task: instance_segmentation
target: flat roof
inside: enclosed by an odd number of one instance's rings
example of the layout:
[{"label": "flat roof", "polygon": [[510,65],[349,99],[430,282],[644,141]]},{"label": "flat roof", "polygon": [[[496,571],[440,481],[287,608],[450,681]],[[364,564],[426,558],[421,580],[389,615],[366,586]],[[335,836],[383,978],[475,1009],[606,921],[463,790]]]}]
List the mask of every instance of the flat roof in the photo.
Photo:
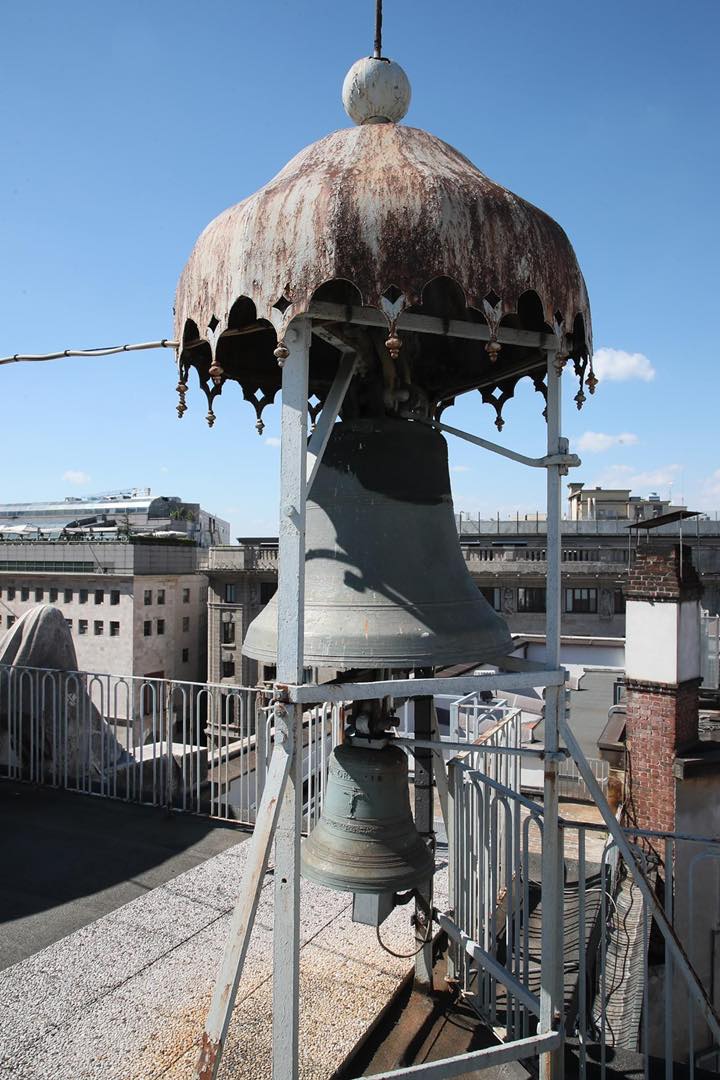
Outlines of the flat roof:
[{"label": "flat roof", "polygon": [[630,523],[625,528],[635,528],[648,530],[689,518],[700,516],[701,512],[684,510],[678,510],[658,516]]}]

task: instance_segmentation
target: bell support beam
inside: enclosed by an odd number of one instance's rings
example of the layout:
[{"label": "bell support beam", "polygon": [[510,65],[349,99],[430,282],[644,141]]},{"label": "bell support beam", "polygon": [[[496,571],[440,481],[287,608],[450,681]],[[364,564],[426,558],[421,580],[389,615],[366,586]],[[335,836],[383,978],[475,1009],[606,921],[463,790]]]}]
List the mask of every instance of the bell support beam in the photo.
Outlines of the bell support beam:
[{"label": "bell support beam", "polygon": [[370,682],[309,685],[291,684],[282,687],[290,702],[302,704],[319,704],[325,702],[343,702],[361,700],[380,700],[385,697],[402,698],[415,698],[437,694],[455,694],[462,696],[477,690],[516,690],[540,687],[563,686],[566,678],[564,670],[558,668],[553,670],[523,671],[512,674],[485,673],[481,675],[389,680]]},{"label": "bell support beam", "polygon": [[217,1074],[250,939],[279,812],[289,772],[291,757],[285,742],[292,741],[292,733],[284,725],[284,717],[277,711],[283,708],[278,704],[276,708],[276,740],[257,816],[257,824],[248,843],[249,854],[241,880],[238,900],[235,905],[221,966],[214,988],[202,1041],[201,1049],[194,1074],[194,1080],[214,1080]]},{"label": "bell support beam", "polygon": [[315,429],[308,443],[306,471],[307,475],[306,492],[310,491],[334,425],[345,397],[346,392],[355,371],[356,363],[356,353],[349,347],[345,347],[331,388],[322,409]]},{"label": "bell support beam", "polygon": [[[309,320],[294,320],[284,339],[289,352],[282,370],[280,504],[278,571],[277,677],[280,683],[302,683],[303,673],[304,595],[305,569],[305,518],[309,355],[311,332]],[[275,840],[275,877],[273,947],[273,1027],[272,1080],[297,1080],[299,1052],[300,883],[300,852],[302,797],[302,705],[293,702],[288,708],[288,721],[294,736],[290,746],[289,777],[279,814]]]},{"label": "bell support beam", "polygon": [[[559,738],[560,710],[564,705],[564,689],[556,684],[545,687],[544,741],[545,750],[543,796],[544,820],[542,856],[542,922],[539,1035],[563,1034],[564,989],[563,982],[563,901],[564,897],[563,852],[559,820]],[[562,464],[552,464],[547,467],[547,571],[546,594],[546,667],[556,669],[560,667],[561,645],[561,488]],[[547,349],[547,457],[561,454],[564,443],[561,436],[561,406],[562,372],[556,369],[556,351]],[[540,1056],[540,1080],[563,1080],[564,1054],[562,1043],[558,1049]]]},{"label": "bell support beam", "polygon": [[[407,313],[401,313],[397,319],[397,330],[443,336],[463,338],[485,342],[491,340],[491,331],[486,324],[453,319],[447,320],[439,317]],[[375,308],[351,306],[323,301],[314,301],[309,308],[309,317],[340,323],[387,328],[387,319],[381,311]],[[560,344],[556,334],[512,329],[500,326],[494,338],[501,344],[513,345],[544,350],[557,350]]]}]

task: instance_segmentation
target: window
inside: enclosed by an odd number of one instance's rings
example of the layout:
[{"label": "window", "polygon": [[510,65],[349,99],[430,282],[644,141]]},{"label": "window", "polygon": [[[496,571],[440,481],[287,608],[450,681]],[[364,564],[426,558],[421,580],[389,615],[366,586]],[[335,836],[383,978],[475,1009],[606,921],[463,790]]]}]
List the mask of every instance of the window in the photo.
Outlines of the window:
[{"label": "window", "polygon": [[115,637],[119,636],[120,632],[120,623],[116,621],[110,621],[110,636]]},{"label": "window", "polygon": [[14,586],[8,586],[7,591],[7,600],[11,600],[15,599],[15,595],[16,591]]},{"label": "window", "polygon": [[88,625],[88,621],[82,619],[78,621],[78,632],[80,635],[84,635],[87,633]]},{"label": "window", "polygon": [[43,602],[44,598],[44,589],[40,588],[35,588],[35,602],[39,603]]},{"label": "window", "polygon": [[626,604],[624,592],[621,590],[615,590],[613,594],[614,608],[614,614],[624,614],[626,611]]},{"label": "window", "polygon": [[264,605],[268,603],[272,598],[277,590],[277,583],[273,581],[260,583],[260,602]]},{"label": "window", "polygon": [[120,601],[120,590],[111,590],[110,595],[110,603],[113,607],[119,605]]},{"label": "window", "polygon": [[501,611],[501,588],[485,587],[481,587],[479,591],[495,611]]},{"label": "window", "polygon": [[222,644],[226,645],[235,644],[235,622],[222,622]]},{"label": "window", "polygon": [[237,586],[233,583],[226,583],[224,589],[224,599],[226,603],[237,603]]},{"label": "window", "polygon": [[96,605],[103,604],[105,599],[105,593],[103,589],[96,589],[94,596],[94,601]]},{"label": "window", "polygon": [[144,636],[151,636],[152,630],[152,624],[151,620],[146,620],[143,624],[143,632]]},{"label": "window", "polygon": [[567,589],[565,595],[566,599],[565,608],[566,612],[573,613],[597,613],[597,589],[591,588],[577,588],[575,589]]},{"label": "window", "polygon": [[73,599],[73,590],[70,588],[65,588],[63,596],[64,603],[71,603]]},{"label": "window", "polygon": [[182,650],[182,662],[184,663],[188,663],[189,661],[189,650],[190,649],[186,648]]},{"label": "window", "polygon": [[49,593],[49,601],[52,603],[57,602],[58,598],[58,588],[50,588]]},{"label": "window", "polygon": [[149,607],[152,603],[152,590],[144,590],[144,605]]},{"label": "window", "polygon": [[78,594],[78,601],[81,605],[87,603],[88,597],[88,589],[79,589]]},{"label": "window", "polygon": [[94,635],[99,636],[103,635],[104,631],[104,625],[103,621],[99,620],[94,620]]},{"label": "window", "polygon": [[190,588],[182,588],[182,603],[190,603]]},{"label": "window", "polygon": [[16,620],[16,616],[12,615],[8,615],[7,618],[7,627],[9,628],[13,625]]},{"label": "window", "polygon": [[21,601],[27,601],[29,598],[29,586],[21,586]]},{"label": "window", "polygon": [[235,664],[234,660],[223,660],[221,667],[222,678],[232,678],[235,674]]},{"label": "window", "polygon": [[183,617],[182,622],[182,632],[188,632],[190,628],[190,617]]},{"label": "window", "polygon": [[156,601],[158,605],[165,605],[165,589],[157,589],[157,596]]},{"label": "window", "polygon": [[518,588],[517,595],[517,608],[518,612],[545,612],[546,608],[546,590],[543,588]]},{"label": "window", "polygon": [[68,619],[66,618],[65,620],[66,624],[72,633],[73,625],[73,621],[72,619]]},{"label": "window", "polygon": [[164,635],[165,629],[165,619],[157,619],[157,635]]}]

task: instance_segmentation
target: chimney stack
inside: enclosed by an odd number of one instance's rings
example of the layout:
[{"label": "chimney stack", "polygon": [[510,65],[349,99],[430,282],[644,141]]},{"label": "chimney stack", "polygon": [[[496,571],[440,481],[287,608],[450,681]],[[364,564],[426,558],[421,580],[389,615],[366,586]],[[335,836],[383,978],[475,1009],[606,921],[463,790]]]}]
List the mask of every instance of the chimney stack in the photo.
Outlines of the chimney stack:
[{"label": "chimney stack", "polygon": [[691,548],[677,543],[654,539],[640,545],[630,571],[626,591],[626,743],[628,752],[629,814],[631,824],[638,828],[673,831],[675,827],[676,798],[673,766],[677,752],[698,740],[698,688],[700,684],[700,601],[702,586],[692,562]]}]

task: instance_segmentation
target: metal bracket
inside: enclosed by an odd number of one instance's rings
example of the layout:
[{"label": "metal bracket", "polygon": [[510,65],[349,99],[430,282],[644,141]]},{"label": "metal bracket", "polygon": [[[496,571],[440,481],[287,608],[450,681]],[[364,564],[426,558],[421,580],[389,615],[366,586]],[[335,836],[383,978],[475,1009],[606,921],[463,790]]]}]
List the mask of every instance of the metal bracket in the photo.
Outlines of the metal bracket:
[{"label": "metal bracket", "polygon": [[421,417],[404,410],[401,417],[432,427],[437,430],[447,433],[504,457],[533,468],[548,468],[554,466],[558,466],[567,473],[568,468],[579,467],[582,463],[580,458],[567,452],[569,444],[567,439],[559,440],[561,453],[548,454],[538,458],[532,458],[514,451],[508,448],[442,423],[442,422]]}]

